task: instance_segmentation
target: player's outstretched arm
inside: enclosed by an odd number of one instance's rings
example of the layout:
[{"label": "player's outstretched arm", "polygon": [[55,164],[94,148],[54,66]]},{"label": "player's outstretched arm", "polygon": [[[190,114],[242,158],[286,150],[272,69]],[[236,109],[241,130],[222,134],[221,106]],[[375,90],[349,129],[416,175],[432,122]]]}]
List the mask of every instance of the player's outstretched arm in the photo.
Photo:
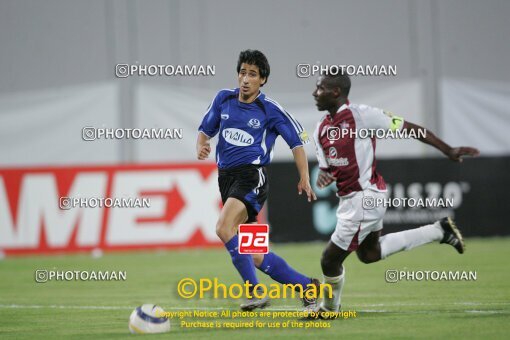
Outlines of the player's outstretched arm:
[{"label": "player's outstretched arm", "polygon": [[199,131],[198,135],[196,148],[197,152],[197,158],[200,160],[205,160],[209,155],[211,150],[210,143],[210,137]]},{"label": "player's outstretched arm", "polygon": [[298,184],[298,192],[300,196],[303,190],[306,192],[309,202],[317,199],[315,194],[311,187],[308,166],[308,161],[303,147],[299,146],[292,150],[294,158],[300,177]]},{"label": "player's outstretched arm", "polygon": [[[438,137],[434,135],[431,131],[413,123],[405,121],[404,124],[403,129],[409,132],[413,131],[418,138],[417,139],[424,143],[428,144],[434,147],[442,152],[451,160],[457,162],[462,162],[462,157],[466,156],[470,156],[475,157],[479,155],[479,150],[475,148],[469,147],[451,147]],[[418,133],[420,130],[425,132],[425,137],[421,137],[420,133]]]}]

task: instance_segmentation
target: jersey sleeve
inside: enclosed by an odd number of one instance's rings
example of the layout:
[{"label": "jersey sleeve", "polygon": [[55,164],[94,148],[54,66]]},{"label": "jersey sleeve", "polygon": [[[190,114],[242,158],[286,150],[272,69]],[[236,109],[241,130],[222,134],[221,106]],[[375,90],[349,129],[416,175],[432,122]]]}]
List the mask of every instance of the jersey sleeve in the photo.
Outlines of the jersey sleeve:
[{"label": "jersey sleeve", "polygon": [[362,106],[362,118],[367,128],[372,129],[379,129],[395,131],[399,130],[403,127],[404,123],[404,118],[397,116],[392,113],[378,108],[367,106]]},{"label": "jersey sleeve", "polygon": [[219,130],[221,118],[221,114],[220,103],[222,95],[221,90],[215,97],[209,106],[198,129],[198,130],[206,135],[211,138],[217,134]]},{"label": "jersey sleeve", "polygon": [[319,130],[321,125],[320,121],[317,125],[313,135],[313,137],[315,145],[316,153],[319,165],[319,168],[322,170],[327,171],[329,167],[326,158],[324,151],[320,142],[320,138],[319,136],[320,132]]},{"label": "jersey sleeve", "polygon": [[277,132],[284,139],[291,149],[309,143],[309,139],[307,133],[303,128],[299,122],[290,114],[284,110],[281,106],[274,105],[270,105],[269,114],[269,128]]}]

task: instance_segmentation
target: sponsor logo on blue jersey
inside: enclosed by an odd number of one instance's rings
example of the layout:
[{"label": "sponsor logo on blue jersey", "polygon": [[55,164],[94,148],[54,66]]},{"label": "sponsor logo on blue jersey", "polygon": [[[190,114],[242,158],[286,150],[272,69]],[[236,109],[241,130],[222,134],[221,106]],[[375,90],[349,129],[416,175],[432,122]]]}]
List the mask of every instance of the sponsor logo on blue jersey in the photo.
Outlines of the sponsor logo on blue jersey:
[{"label": "sponsor logo on blue jersey", "polygon": [[242,130],[235,128],[227,128],[222,131],[222,135],[226,142],[227,142],[233,145],[240,146],[248,146],[253,144],[254,142],[254,137],[250,134]]}]

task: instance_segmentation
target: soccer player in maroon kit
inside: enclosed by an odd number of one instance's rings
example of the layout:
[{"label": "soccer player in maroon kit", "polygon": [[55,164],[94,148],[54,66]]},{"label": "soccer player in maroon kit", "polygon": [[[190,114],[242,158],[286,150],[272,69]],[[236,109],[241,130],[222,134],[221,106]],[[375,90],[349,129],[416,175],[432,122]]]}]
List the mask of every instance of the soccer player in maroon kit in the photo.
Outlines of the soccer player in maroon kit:
[{"label": "soccer player in maroon kit", "polygon": [[380,129],[390,132],[401,132],[417,136],[417,139],[436,148],[452,161],[461,162],[463,156],[478,156],[479,150],[469,147],[451,147],[428,130],[383,110],[365,105],[351,104],[348,99],[351,83],[348,75],[323,75],[319,77],[313,94],[319,111],[329,111],[320,120],[314,133],[314,137],[320,170],[317,180],[317,186],[323,188],[336,181],[340,200],[337,212],[337,226],[321,256],[321,265],[325,283],[331,284],[333,291],[333,298],[326,297],[319,307],[319,311],[330,312],[339,310],[341,303],[341,293],[345,278],[344,261],[351,252],[356,251],[358,258],[364,263],[376,262],[398,252],[436,241],[452,245],[461,255],[464,251],[464,244],[461,233],[451,218],[447,217],[432,224],[413,229],[381,236],[385,206],[364,207],[365,199],[369,198],[381,201],[386,198],[386,187],[383,177],[376,171],[375,148],[376,138],[364,138],[352,133],[338,134],[344,129],[355,132],[364,129]]}]

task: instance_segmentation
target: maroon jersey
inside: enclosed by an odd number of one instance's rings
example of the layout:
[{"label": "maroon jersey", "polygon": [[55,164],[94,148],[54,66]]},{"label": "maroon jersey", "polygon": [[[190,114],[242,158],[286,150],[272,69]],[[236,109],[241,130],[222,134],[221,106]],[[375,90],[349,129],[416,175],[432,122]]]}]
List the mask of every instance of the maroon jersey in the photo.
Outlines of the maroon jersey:
[{"label": "maroon jersey", "polygon": [[403,119],[377,108],[364,105],[352,104],[348,102],[340,107],[333,117],[329,114],[323,116],[317,125],[314,135],[319,166],[323,170],[328,172],[335,177],[339,196],[345,196],[357,191],[372,189],[376,191],[386,191],[386,186],[383,178],[376,170],[376,160],[375,156],[376,138],[366,132],[376,130],[395,131],[403,127]]}]

